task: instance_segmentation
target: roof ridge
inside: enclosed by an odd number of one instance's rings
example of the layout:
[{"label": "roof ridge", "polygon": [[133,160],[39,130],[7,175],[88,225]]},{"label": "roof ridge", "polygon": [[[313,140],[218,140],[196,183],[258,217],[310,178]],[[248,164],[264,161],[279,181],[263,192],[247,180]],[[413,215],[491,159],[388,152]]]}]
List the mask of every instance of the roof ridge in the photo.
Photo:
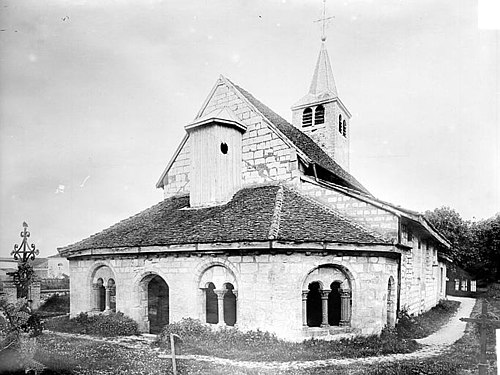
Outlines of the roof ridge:
[{"label": "roof ridge", "polygon": [[338,219],[346,222],[362,230],[371,235],[375,238],[383,240],[385,243],[388,239],[386,237],[375,231],[371,229],[366,227],[359,223],[343,215],[331,206],[325,204],[318,201],[312,197],[308,195],[303,194],[299,191],[289,186],[286,187],[293,193],[299,196],[305,200],[313,204],[325,212],[335,215]]},{"label": "roof ridge", "polygon": [[282,208],[284,196],[284,187],[280,184],[278,189],[276,193],[275,201],[275,205],[269,231],[268,239],[271,240],[277,239],[278,237],[280,227],[281,215]]}]

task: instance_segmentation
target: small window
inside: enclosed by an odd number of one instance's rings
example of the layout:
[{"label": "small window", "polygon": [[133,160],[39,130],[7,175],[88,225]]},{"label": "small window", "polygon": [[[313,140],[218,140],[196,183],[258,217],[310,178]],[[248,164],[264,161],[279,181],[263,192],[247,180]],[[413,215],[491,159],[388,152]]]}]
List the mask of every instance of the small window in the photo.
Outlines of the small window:
[{"label": "small window", "polygon": [[324,123],[325,113],[325,109],[323,105],[318,105],[315,110],[314,123],[316,125],[322,124]]},{"label": "small window", "polygon": [[342,135],[343,131],[342,116],[343,115],[339,115],[339,131]]},{"label": "small window", "polygon": [[412,242],[413,240],[413,234],[411,230],[409,229],[407,233],[407,240],[408,242]]},{"label": "small window", "polygon": [[343,126],[342,133],[344,137],[346,137],[347,131],[347,127],[346,120],[343,120]]},{"label": "small window", "polygon": [[304,109],[303,114],[302,123],[303,127],[307,127],[312,125],[312,109],[308,107],[309,108]]},{"label": "small window", "polygon": [[227,144],[223,142],[224,143],[221,143],[220,147],[221,151],[223,154],[227,154],[228,152],[228,146]]},{"label": "small window", "polygon": [[421,242],[422,241],[418,240],[418,249],[421,249]]}]

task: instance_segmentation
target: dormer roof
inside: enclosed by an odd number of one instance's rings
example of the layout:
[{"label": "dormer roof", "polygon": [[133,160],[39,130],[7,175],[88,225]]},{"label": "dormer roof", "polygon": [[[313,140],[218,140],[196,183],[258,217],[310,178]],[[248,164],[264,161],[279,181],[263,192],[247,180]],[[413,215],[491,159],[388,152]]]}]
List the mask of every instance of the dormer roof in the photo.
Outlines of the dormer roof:
[{"label": "dormer roof", "polygon": [[185,126],[185,129],[188,131],[192,129],[212,123],[216,123],[223,124],[234,127],[243,132],[245,132],[247,127],[241,122],[237,116],[229,107],[225,106],[226,107],[220,108],[215,110],[210,113],[196,119],[191,123]]}]

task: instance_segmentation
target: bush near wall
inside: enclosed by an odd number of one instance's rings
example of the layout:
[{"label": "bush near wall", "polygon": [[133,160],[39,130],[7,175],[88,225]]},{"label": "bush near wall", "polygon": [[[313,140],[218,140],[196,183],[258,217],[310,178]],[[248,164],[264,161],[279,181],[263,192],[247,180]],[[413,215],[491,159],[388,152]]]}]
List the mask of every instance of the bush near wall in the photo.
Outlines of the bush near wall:
[{"label": "bush near wall", "polygon": [[394,330],[386,330],[379,336],[375,335],[341,339],[334,341],[328,341],[312,339],[298,343],[290,342],[279,339],[273,334],[259,330],[243,332],[235,328],[222,328],[214,330],[208,325],[196,320],[188,318],[166,326],[158,337],[156,344],[165,349],[170,350],[170,332],[179,335],[182,340],[182,353],[207,355],[238,360],[267,361],[280,361],[311,360],[333,358],[351,358],[398,353],[407,353],[415,350],[420,346],[413,340],[405,340],[398,337]]},{"label": "bush near wall", "polygon": [[73,319],[66,316],[53,318],[45,322],[45,327],[50,330],[62,332],[85,334],[108,337],[134,335],[139,335],[138,324],[132,319],[120,312],[114,313],[115,312],[107,314],[89,315],[86,313],[81,313]]}]

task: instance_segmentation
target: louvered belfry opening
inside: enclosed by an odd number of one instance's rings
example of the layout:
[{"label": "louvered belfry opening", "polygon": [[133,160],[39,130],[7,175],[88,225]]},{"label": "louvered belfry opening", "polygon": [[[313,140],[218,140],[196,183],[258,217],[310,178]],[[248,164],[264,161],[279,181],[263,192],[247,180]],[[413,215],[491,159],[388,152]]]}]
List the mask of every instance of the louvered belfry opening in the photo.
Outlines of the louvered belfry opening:
[{"label": "louvered belfry opening", "polygon": [[315,110],[314,123],[316,125],[324,124],[325,120],[325,107],[322,105],[318,105]]},{"label": "louvered belfry opening", "polygon": [[312,125],[312,117],[313,113],[311,108],[310,107],[306,107],[303,112],[302,123],[303,127],[307,127]]}]

